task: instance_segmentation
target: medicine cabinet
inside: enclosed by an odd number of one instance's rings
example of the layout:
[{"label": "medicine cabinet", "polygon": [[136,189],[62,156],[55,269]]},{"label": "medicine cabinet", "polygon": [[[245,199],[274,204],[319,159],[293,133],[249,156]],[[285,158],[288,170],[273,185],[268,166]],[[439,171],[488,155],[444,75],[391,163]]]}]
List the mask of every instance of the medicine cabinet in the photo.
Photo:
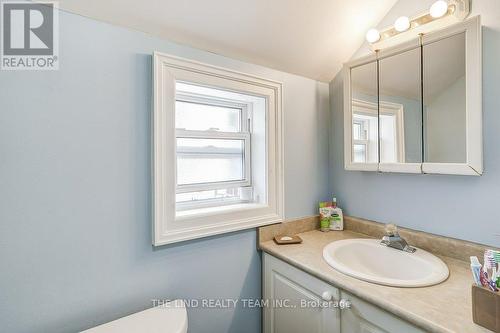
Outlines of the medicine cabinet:
[{"label": "medicine cabinet", "polygon": [[388,172],[481,175],[483,171],[482,154],[482,97],[481,32],[480,17],[478,16],[439,31],[433,32],[391,48],[378,51],[344,65],[344,132],[345,170]]}]

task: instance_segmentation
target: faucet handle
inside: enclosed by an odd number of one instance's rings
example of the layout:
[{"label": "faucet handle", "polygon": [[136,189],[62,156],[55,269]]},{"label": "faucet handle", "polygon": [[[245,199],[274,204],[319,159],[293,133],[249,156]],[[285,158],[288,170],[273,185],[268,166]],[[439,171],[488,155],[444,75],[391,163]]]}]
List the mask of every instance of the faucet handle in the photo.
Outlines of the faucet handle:
[{"label": "faucet handle", "polygon": [[384,230],[385,228],[385,234],[389,236],[397,235],[398,233],[398,229],[396,225],[391,223],[387,224],[386,223]]}]

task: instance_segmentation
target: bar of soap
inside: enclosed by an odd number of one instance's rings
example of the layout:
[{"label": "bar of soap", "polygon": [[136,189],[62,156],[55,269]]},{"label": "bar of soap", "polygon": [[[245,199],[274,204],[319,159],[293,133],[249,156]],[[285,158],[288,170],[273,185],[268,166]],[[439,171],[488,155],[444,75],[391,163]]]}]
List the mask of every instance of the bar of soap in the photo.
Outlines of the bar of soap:
[{"label": "bar of soap", "polygon": [[293,238],[288,236],[284,236],[279,239],[282,241],[289,241],[293,240]]}]

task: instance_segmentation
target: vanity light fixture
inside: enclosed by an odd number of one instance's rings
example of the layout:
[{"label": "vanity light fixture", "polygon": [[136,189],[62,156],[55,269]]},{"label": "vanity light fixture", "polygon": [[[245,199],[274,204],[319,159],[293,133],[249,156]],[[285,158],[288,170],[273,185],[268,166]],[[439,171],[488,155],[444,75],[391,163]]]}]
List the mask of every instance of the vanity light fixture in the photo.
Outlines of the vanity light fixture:
[{"label": "vanity light fixture", "polygon": [[444,0],[438,0],[431,6],[430,11],[430,15],[434,18],[439,18],[445,15],[448,11],[448,3]]},{"label": "vanity light fixture", "polygon": [[381,36],[379,31],[376,29],[370,29],[366,34],[366,40],[370,43],[374,43],[380,40]]},{"label": "vanity light fixture", "polygon": [[442,29],[450,25],[464,20],[470,13],[470,0],[439,0],[434,2],[428,11],[420,15],[410,18],[406,16],[401,16],[395,21],[394,25],[380,31],[373,28],[368,31],[366,35],[366,40],[370,43],[373,50],[379,50],[399,44],[435,30]]},{"label": "vanity light fixture", "polygon": [[399,17],[395,22],[394,27],[398,32],[403,32],[409,29],[410,27],[410,21],[408,17],[406,16],[401,16],[403,17]]}]

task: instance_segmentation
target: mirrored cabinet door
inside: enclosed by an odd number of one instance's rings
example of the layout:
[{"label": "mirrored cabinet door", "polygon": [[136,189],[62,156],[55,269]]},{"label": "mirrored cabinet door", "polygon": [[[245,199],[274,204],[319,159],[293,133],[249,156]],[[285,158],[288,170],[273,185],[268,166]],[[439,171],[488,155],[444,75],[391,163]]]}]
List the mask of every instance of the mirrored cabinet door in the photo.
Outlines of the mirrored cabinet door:
[{"label": "mirrored cabinet door", "polygon": [[481,175],[483,171],[482,114],[482,61],[481,28],[480,16],[476,16],[466,21],[451,26],[445,29],[424,35],[422,46],[424,106],[424,160],[422,167],[423,173],[432,173],[466,175]]},{"label": "mirrored cabinet door", "polygon": [[[421,56],[420,48],[415,41],[415,47],[406,51],[381,58],[379,64],[380,137],[380,155],[381,171],[384,171],[384,164],[408,164],[405,166],[398,166],[401,171],[403,167],[406,172],[421,172],[420,167],[422,160],[422,119]],[[387,171],[391,171],[389,167]]]},{"label": "mirrored cabinet door", "polygon": [[466,43],[465,32],[439,40],[423,46],[424,80],[424,108],[425,122],[424,141],[425,145],[424,156],[424,161],[431,163],[467,163],[466,126],[466,84],[465,51]]},{"label": "mirrored cabinet door", "polygon": [[378,165],[378,130],[379,126],[378,111],[378,93],[377,62],[373,61],[350,69],[351,94],[350,107],[352,111],[350,124],[351,132],[351,157],[350,155],[351,163],[360,165],[371,164],[377,169]]}]

